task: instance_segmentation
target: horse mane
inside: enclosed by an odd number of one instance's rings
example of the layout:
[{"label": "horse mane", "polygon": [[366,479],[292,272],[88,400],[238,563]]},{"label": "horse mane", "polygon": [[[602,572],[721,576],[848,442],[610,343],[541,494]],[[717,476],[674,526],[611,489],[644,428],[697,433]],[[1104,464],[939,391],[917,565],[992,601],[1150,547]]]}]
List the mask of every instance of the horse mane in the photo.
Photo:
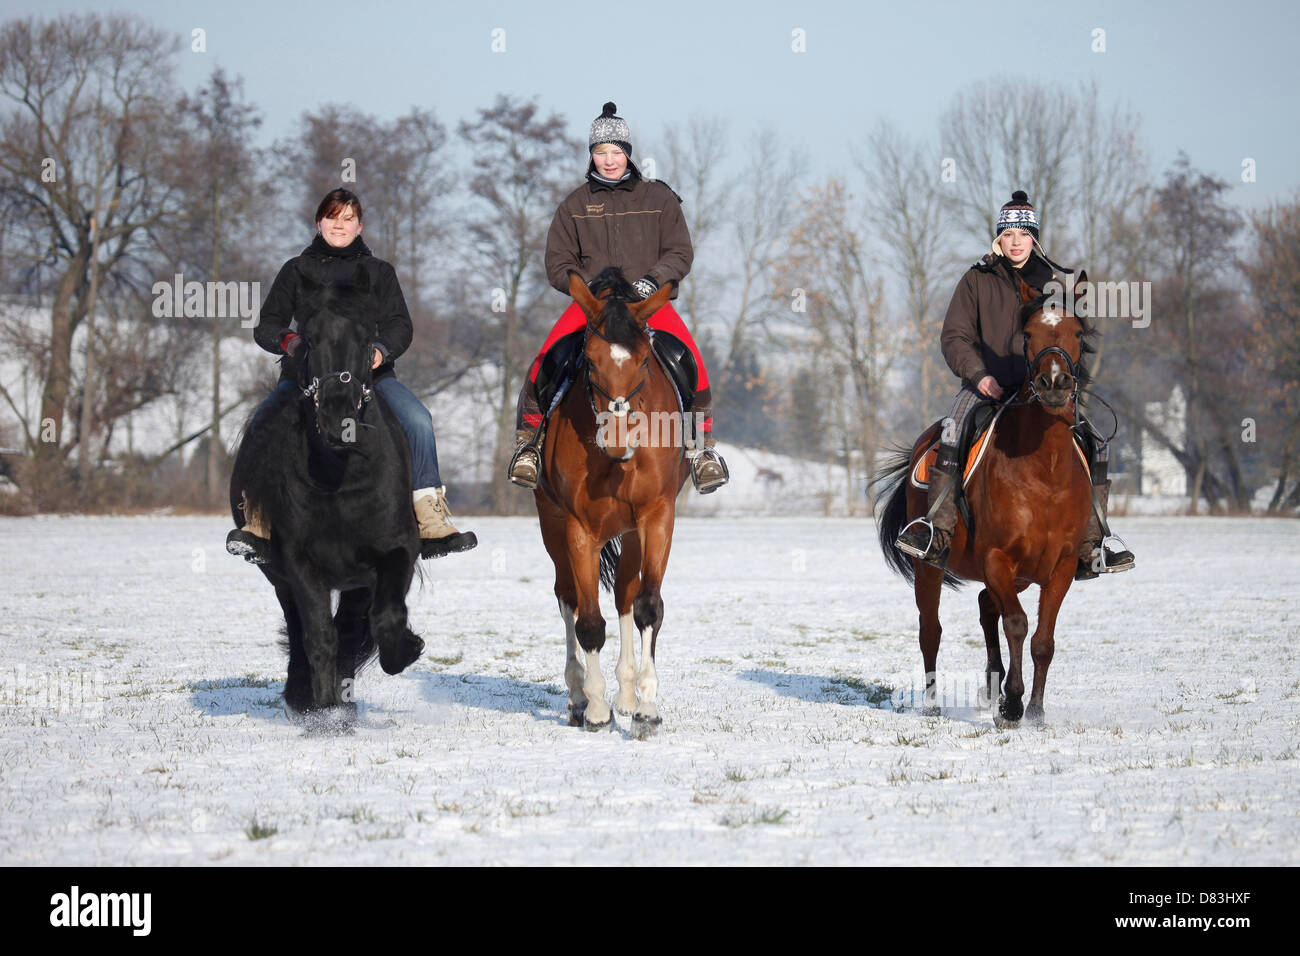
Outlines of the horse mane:
[{"label": "horse mane", "polygon": [[620,268],[611,266],[606,268],[594,279],[589,288],[593,296],[604,301],[604,334],[611,342],[632,350],[643,336],[642,329],[632,317],[627,307],[628,302],[637,301],[636,294],[625,278]]},{"label": "horse mane", "polygon": [[[1101,335],[1100,330],[1089,322],[1086,317],[1069,312],[1080,324],[1082,331],[1080,338],[1079,381],[1081,387],[1091,384],[1092,378],[1086,364],[1086,356],[1097,351],[1091,340]],[[1042,309],[1044,305],[1052,296],[1046,293],[1041,293],[1021,306],[1019,322],[1022,329],[1029,318]]]}]

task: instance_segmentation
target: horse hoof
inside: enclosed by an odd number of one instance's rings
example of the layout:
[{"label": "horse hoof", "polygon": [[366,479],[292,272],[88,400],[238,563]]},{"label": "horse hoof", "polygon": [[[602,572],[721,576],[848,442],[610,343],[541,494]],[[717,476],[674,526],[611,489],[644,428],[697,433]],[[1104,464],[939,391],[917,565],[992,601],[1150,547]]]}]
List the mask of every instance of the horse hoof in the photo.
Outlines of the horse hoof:
[{"label": "horse hoof", "polygon": [[645,740],[657,733],[662,725],[662,717],[646,717],[634,715],[631,724],[631,734],[634,739]]},{"label": "horse hoof", "polygon": [[1026,710],[1024,716],[1024,720],[1029,723],[1040,727],[1045,721],[1045,715],[1042,707],[1036,707],[1031,704]]},{"label": "horse hoof", "polygon": [[425,642],[408,629],[405,634],[398,640],[396,648],[389,650],[381,646],[380,657],[381,668],[389,675],[395,675],[400,673],[407,667],[419,658],[425,646]]},{"label": "horse hoof", "polygon": [[342,705],[311,710],[301,714],[301,722],[307,736],[339,736],[353,734],[356,714],[355,705]]},{"label": "horse hoof", "polygon": [[594,722],[586,719],[584,714],[583,722],[583,726],[586,731],[594,733],[611,729],[613,725],[612,715],[603,722]]},{"label": "horse hoof", "polygon": [[568,726],[573,727],[579,727],[584,725],[586,706],[585,704],[579,707],[569,706],[567,710],[568,712]]},{"label": "horse hoof", "polygon": [[1009,724],[1018,725],[1024,713],[1023,705],[1018,700],[1013,702],[1009,700],[1005,696],[999,698],[997,709],[997,716]]},{"label": "horse hoof", "polygon": [[616,702],[614,706],[615,712],[622,716],[634,716],[636,704],[634,700],[631,704],[627,704]]}]

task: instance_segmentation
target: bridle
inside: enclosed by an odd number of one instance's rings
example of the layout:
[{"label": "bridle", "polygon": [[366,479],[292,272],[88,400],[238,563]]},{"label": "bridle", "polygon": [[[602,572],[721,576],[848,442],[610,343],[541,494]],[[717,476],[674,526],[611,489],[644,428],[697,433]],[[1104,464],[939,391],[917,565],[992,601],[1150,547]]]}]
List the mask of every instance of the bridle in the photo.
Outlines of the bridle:
[{"label": "bridle", "polygon": [[[614,396],[596,381],[593,372],[592,364],[589,360],[584,362],[588,396],[592,412],[599,419],[600,413],[597,408],[594,392],[598,392],[608,400],[608,412],[617,417],[626,416],[631,409],[630,401],[649,381],[648,364],[650,360],[649,353],[639,366],[642,373],[641,380],[632,391],[625,396]],[[589,320],[586,327],[588,336],[593,334],[612,345],[619,345],[601,330],[605,323],[603,317],[600,326],[593,325]],[[586,351],[584,340],[584,356]]]},{"label": "bridle", "polygon": [[[309,385],[299,387],[304,398],[312,400],[314,406],[319,412],[320,392],[321,385],[335,379],[341,384],[351,384],[355,378],[350,370],[328,371],[321,376],[313,376]],[[355,410],[360,413],[364,413],[364,407],[369,404],[373,396],[373,389],[364,383],[358,382],[360,386],[360,396],[355,403]],[[309,365],[312,356],[309,352],[303,365]],[[303,344],[303,348],[311,348],[310,344]]]}]

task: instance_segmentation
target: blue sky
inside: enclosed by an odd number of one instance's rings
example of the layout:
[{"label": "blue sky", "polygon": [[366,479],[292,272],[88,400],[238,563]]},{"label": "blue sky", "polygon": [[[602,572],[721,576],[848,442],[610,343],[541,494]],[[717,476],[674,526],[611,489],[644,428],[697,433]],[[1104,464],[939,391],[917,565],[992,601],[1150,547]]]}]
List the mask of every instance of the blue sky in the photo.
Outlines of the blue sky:
[{"label": "blue sky", "polygon": [[[809,152],[813,169],[823,174],[851,167],[851,149],[881,116],[915,136],[933,137],[938,119],[955,94],[974,82],[1000,76],[1033,81],[1096,82],[1105,103],[1121,103],[1142,116],[1145,151],[1158,173],[1184,148],[1195,166],[1234,183],[1232,200],[1247,208],[1294,196],[1300,184],[1300,130],[1296,121],[1300,66],[1293,49],[1300,27],[1298,7],[1284,2],[1092,3],[993,5],[950,2],[889,4],[776,0],[744,3],[664,2],[621,5],[562,2],[415,3],[349,0],[323,0],[314,4],[207,0],[139,0],[115,4],[187,39],[179,76],[187,89],[200,85],[217,65],[245,78],[247,95],[263,112],[265,141],[289,133],[301,112],[328,102],[346,102],[388,118],[415,106],[430,107],[451,127],[502,92],[532,97],[565,115],[580,139],[605,99],[614,99],[632,126],[639,155],[654,155],[653,137],[665,125],[699,113],[729,115],[738,134],[765,122]],[[106,5],[70,0],[6,0],[7,17],[107,9]],[[195,26],[206,30],[207,53],[188,53],[188,37]],[[1241,184],[1241,163],[1248,156],[1257,162],[1257,182]],[[1105,29],[1106,52],[1092,52],[1095,28]],[[792,52],[794,30],[805,30],[806,53]],[[505,53],[492,52],[493,30],[504,30]]]}]

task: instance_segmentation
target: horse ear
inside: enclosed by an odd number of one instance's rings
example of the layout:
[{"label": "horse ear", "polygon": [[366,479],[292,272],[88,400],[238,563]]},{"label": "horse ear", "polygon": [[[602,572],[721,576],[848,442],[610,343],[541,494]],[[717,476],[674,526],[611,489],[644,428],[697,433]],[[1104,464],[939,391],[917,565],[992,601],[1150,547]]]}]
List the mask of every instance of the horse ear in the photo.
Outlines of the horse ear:
[{"label": "horse ear", "polygon": [[1084,284],[1088,282],[1088,277],[1086,271],[1081,268],[1075,280],[1076,285],[1080,284]]},{"label": "horse ear", "polygon": [[1036,296],[1034,292],[1022,278],[1017,277],[1018,290],[1022,303],[1026,304],[1034,300]]},{"label": "horse ear", "polygon": [[666,283],[648,298],[639,302],[629,304],[629,309],[634,319],[640,326],[644,327],[649,318],[667,303],[677,284],[674,280]]},{"label": "horse ear", "polygon": [[598,319],[603,309],[603,303],[595,298],[591,293],[588,287],[579,274],[575,272],[570,272],[570,295],[590,320],[594,321]]}]

